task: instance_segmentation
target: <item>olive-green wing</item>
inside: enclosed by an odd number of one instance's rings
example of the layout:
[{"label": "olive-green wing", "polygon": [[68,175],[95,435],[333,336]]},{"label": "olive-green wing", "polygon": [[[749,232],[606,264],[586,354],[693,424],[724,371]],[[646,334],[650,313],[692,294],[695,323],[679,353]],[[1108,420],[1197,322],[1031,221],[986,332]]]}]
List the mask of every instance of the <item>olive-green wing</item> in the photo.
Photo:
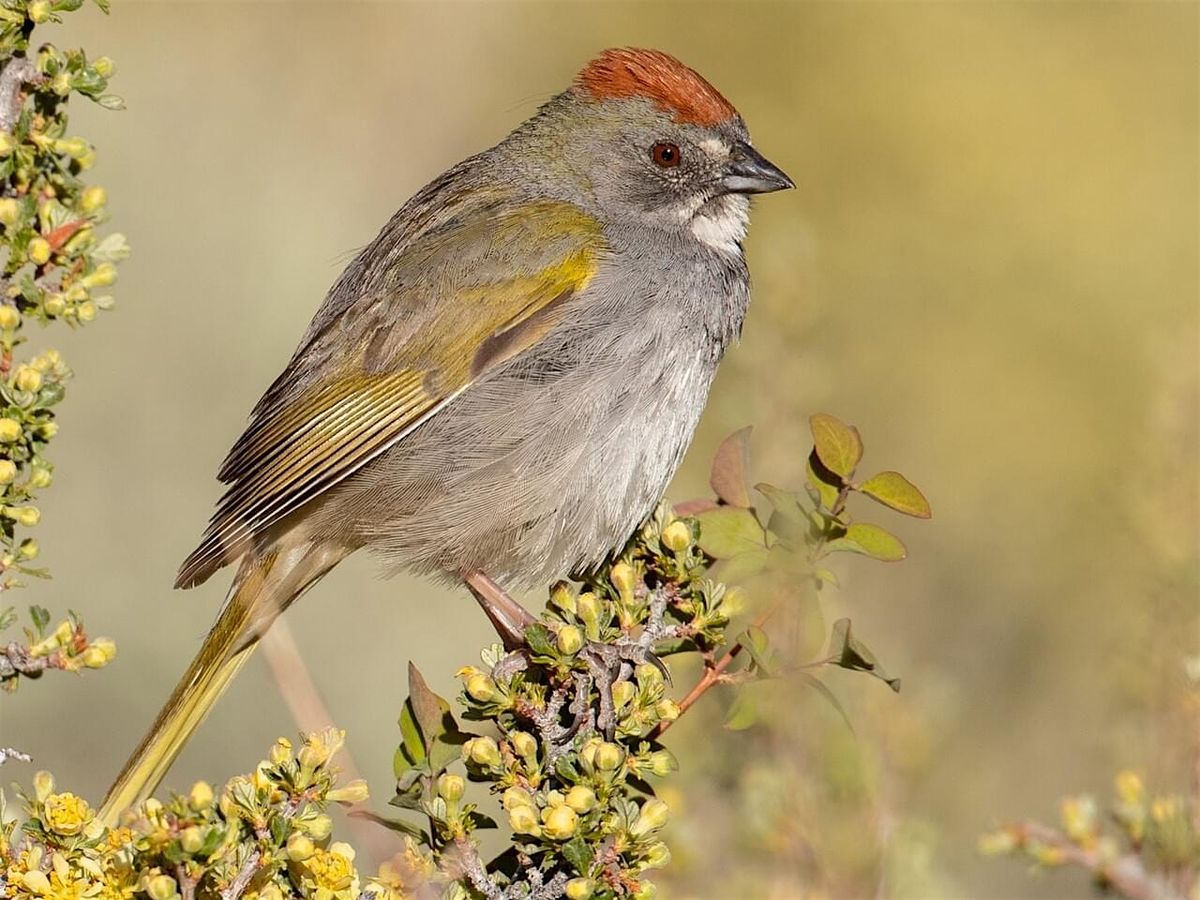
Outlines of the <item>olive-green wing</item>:
[{"label": "olive-green wing", "polygon": [[229,486],[198,546],[181,567],[176,586],[190,587],[245,553],[254,537],[386,451],[486,373],[533,345],[558,321],[566,302],[585,288],[594,275],[604,248],[598,223],[569,204],[540,202],[511,207],[411,246],[397,260],[385,290],[351,305],[342,320],[294,361],[291,376],[302,387],[260,407],[222,466],[220,476]]}]

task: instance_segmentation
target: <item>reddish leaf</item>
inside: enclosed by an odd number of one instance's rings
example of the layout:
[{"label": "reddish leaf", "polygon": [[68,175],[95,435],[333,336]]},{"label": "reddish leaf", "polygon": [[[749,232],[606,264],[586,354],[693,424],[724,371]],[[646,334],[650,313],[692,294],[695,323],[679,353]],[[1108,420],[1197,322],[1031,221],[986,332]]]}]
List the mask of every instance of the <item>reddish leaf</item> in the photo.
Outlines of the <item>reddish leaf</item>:
[{"label": "reddish leaf", "polygon": [[748,443],[752,428],[748,426],[728,436],[719,446],[713,460],[710,478],[710,484],[717,496],[725,503],[732,506],[748,508],[752,505],[747,482],[748,456]]}]

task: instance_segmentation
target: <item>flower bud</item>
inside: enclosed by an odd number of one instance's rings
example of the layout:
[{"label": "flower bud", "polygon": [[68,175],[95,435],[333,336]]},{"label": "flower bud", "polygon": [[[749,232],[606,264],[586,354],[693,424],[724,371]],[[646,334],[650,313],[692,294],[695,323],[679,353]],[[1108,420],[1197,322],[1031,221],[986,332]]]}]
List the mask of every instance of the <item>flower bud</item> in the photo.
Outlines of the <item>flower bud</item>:
[{"label": "flower bud", "polygon": [[1117,774],[1115,782],[1117,798],[1121,803],[1133,806],[1139,805],[1143,802],[1145,794],[1143,782],[1139,775],[1133,771],[1125,770]]},{"label": "flower bud", "polygon": [[110,78],[115,74],[116,68],[115,62],[110,58],[106,56],[102,56],[95,59],[92,63],[92,67],[95,72],[103,78]]},{"label": "flower bud", "polygon": [[591,738],[585,742],[580,751],[580,756],[586,767],[590,770],[595,768],[595,757],[597,749],[604,742],[597,738]]},{"label": "flower bud", "polygon": [[449,803],[455,803],[461,799],[465,792],[465,781],[461,776],[451,773],[444,773],[438,778],[437,786],[438,794]]},{"label": "flower bud", "polygon": [[40,548],[35,538],[28,538],[23,540],[18,549],[18,554],[22,560],[31,560],[36,558],[39,554]]},{"label": "flower bud", "polygon": [[579,814],[585,814],[589,812],[595,807],[597,799],[595,793],[585,785],[576,785],[567,792],[564,803]]},{"label": "flower bud", "polygon": [[39,771],[34,775],[33,782],[35,793],[35,797],[39,803],[44,803],[47,798],[53,793],[54,785],[54,779],[51,773],[44,771]]},{"label": "flower bud", "polygon": [[680,520],[676,520],[667,526],[663,531],[661,537],[663,545],[673,552],[678,553],[687,549],[692,539],[691,531],[687,524]]},{"label": "flower bud", "polygon": [[665,802],[656,798],[650,798],[644,803],[638,816],[630,829],[630,834],[637,838],[644,837],[664,826],[669,818],[669,808]]},{"label": "flower bud", "polygon": [[315,846],[311,838],[300,831],[295,831],[289,837],[286,844],[287,857],[294,862],[302,862],[310,858],[315,853]]},{"label": "flower bud", "polygon": [[195,854],[204,846],[205,837],[203,830],[197,826],[190,826],[182,831],[180,835],[180,844],[183,851],[189,854]]},{"label": "flower bud", "polygon": [[6,157],[10,155],[16,147],[17,143],[14,137],[10,134],[6,132],[0,131],[0,158]]},{"label": "flower bud", "polygon": [[662,868],[669,864],[671,857],[670,851],[667,845],[663,842],[658,842],[651,847],[647,852],[644,858],[644,864],[646,868]]},{"label": "flower bud", "polygon": [[102,649],[92,646],[88,646],[80,656],[80,660],[85,667],[96,669],[104,667],[109,661]]},{"label": "flower bud", "polygon": [[550,601],[552,605],[559,609],[569,613],[574,614],[576,610],[576,603],[574,593],[568,584],[563,581],[559,581],[552,587],[550,595]]},{"label": "flower bud", "polygon": [[537,815],[533,806],[516,806],[509,810],[509,820],[510,826],[515,833],[537,835],[541,830]]},{"label": "flower bud", "polygon": [[109,286],[115,283],[117,279],[117,270],[115,265],[110,262],[103,262],[93,272],[80,279],[80,284],[88,288],[105,287]]},{"label": "flower bud", "polygon": [[319,814],[308,820],[303,823],[304,829],[314,841],[322,841],[330,836],[332,829],[332,820],[327,814]]},{"label": "flower bud", "polygon": [[160,874],[149,879],[145,889],[148,896],[153,900],[170,900],[177,894],[177,884],[174,878],[165,874]]},{"label": "flower bud", "polygon": [[20,437],[20,423],[15,419],[8,419],[6,415],[5,418],[0,419],[0,440],[7,444],[11,444]]},{"label": "flower bud", "polygon": [[611,771],[617,769],[621,764],[624,758],[624,751],[618,744],[603,742],[596,748],[594,761],[596,768],[602,771]]},{"label": "flower bud", "polygon": [[42,381],[42,374],[27,364],[18,366],[14,375],[14,383],[19,390],[32,392],[36,391],[41,387]]},{"label": "flower bud", "polygon": [[612,567],[610,574],[610,579],[623,600],[627,601],[633,597],[635,588],[636,578],[633,567],[624,562],[619,562]]},{"label": "flower bud", "polygon": [[501,796],[502,807],[506,810],[510,810],[518,806],[533,806],[533,801],[531,795],[523,789],[515,786],[505,790]]},{"label": "flower bud", "polygon": [[12,460],[4,459],[0,459],[0,485],[5,485],[11,483],[15,478],[17,471],[17,466]]},{"label": "flower bud", "polygon": [[574,810],[564,805],[556,807],[548,808],[543,814],[543,830],[546,836],[554,840],[565,840],[573,836],[577,828],[578,816]]},{"label": "flower bud", "polygon": [[631,900],[656,900],[658,893],[656,885],[648,880],[640,883],[639,887],[631,896]]},{"label": "flower bud", "polygon": [[77,306],[75,310],[76,317],[80,323],[92,322],[95,318],[97,313],[96,305],[90,301],[84,301]]},{"label": "flower bud", "polygon": [[47,487],[51,484],[53,477],[51,471],[47,468],[38,466],[34,468],[30,475],[29,483],[32,488],[39,489]]},{"label": "flower bud", "polygon": [[601,611],[600,602],[593,592],[585,592],[580,594],[576,601],[577,614],[584,623],[586,632],[588,638],[594,640],[599,639],[599,623]]},{"label": "flower bud", "polygon": [[353,780],[341,787],[328,791],[326,795],[327,799],[333,802],[352,804],[363,802],[369,798],[368,784],[362,778]]},{"label": "flower bud", "polygon": [[479,702],[488,702],[496,696],[496,685],[490,677],[481,673],[470,676],[466,682],[465,691],[473,699]]},{"label": "flower bud", "polygon": [[469,753],[471,761],[484,768],[489,768],[499,765],[501,761],[498,747],[495,741],[490,737],[473,738],[469,743],[470,747]]},{"label": "flower bud", "polygon": [[289,761],[292,759],[292,744],[287,738],[281,737],[276,740],[269,752],[269,759],[272,764],[277,766]]},{"label": "flower bud", "polygon": [[96,158],[96,154],[94,148],[89,145],[88,150],[75,158],[75,161],[80,171],[85,171],[89,169],[94,165]]},{"label": "flower bud", "polygon": [[271,882],[262,887],[258,892],[258,900],[286,900],[282,891],[275,883]]},{"label": "flower bud", "polygon": [[559,629],[557,636],[557,646],[560,652],[568,656],[576,654],[582,647],[585,640],[582,633],[576,626],[570,625],[565,625]]},{"label": "flower bud", "polygon": [[188,804],[194,811],[201,812],[208,809],[212,804],[214,796],[212,787],[206,781],[198,781],[192,787],[188,796]]},{"label": "flower bud", "polygon": [[0,201],[0,224],[2,224],[7,228],[11,228],[20,221],[21,206],[19,202],[12,198],[2,198]]},{"label": "flower bud", "polygon": [[660,720],[670,722],[678,718],[680,714],[680,710],[676,702],[669,698],[665,698],[657,702],[655,709],[656,714]]},{"label": "flower bud", "polygon": [[592,879],[580,877],[572,879],[565,884],[564,893],[568,900],[589,900],[594,893],[595,885]]},{"label": "flower bud", "polygon": [[517,755],[527,760],[536,758],[538,747],[536,739],[531,735],[525,732],[518,731],[510,734],[509,739]]},{"label": "flower bud", "polygon": [[35,427],[34,432],[36,437],[42,440],[47,441],[53,438],[59,432],[59,425],[55,422],[43,422]]},{"label": "flower bud", "polygon": [[105,188],[97,185],[93,185],[86,188],[80,196],[79,205],[79,210],[86,214],[92,214],[104,207],[107,201],[107,194]]},{"label": "flower bud", "polygon": [[86,154],[91,150],[91,146],[88,141],[80,137],[72,137],[55,141],[55,149],[56,151],[67,155],[74,159],[78,159]]},{"label": "flower bud", "polygon": [[655,775],[661,777],[665,776],[677,770],[678,764],[673,754],[669,751],[664,749],[652,753],[649,758],[649,767],[651,772]]},{"label": "flower bud", "polygon": [[66,302],[64,298],[61,294],[50,294],[43,302],[42,307],[45,313],[50,316],[55,317],[62,315],[66,309]]},{"label": "flower bud", "polygon": [[719,608],[722,615],[729,619],[731,619],[741,614],[745,607],[746,603],[746,592],[738,586],[727,589],[721,600]]},{"label": "flower bud", "polygon": [[40,895],[50,894],[51,890],[51,886],[47,875],[39,870],[32,870],[24,873],[21,877],[22,883],[26,889],[32,893]]},{"label": "flower bud", "polygon": [[30,260],[36,265],[43,265],[50,260],[52,249],[48,241],[41,237],[37,237],[29,242],[27,253]]},{"label": "flower bud", "polygon": [[633,683],[629,681],[620,681],[612,686],[611,693],[615,708],[619,710],[623,708],[631,702],[636,695],[637,690]]},{"label": "flower bud", "polygon": [[27,14],[30,20],[36,24],[42,24],[49,20],[52,10],[50,0],[32,0],[27,9]]},{"label": "flower bud", "polygon": [[8,516],[20,524],[25,527],[33,527],[37,525],[40,520],[40,511],[37,507],[29,506],[20,506],[16,507],[9,507],[6,512]]}]

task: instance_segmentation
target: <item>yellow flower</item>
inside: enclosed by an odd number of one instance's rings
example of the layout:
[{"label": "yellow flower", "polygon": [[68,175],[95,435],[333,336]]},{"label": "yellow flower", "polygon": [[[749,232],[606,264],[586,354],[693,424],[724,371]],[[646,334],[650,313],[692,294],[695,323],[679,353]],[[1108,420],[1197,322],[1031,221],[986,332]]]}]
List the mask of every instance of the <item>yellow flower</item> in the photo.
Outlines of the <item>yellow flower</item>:
[{"label": "yellow flower", "polygon": [[84,800],[69,792],[49,795],[44,804],[44,826],[53,833],[64,836],[77,836],[93,818],[95,814]]},{"label": "yellow flower", "polygon": [[318,891],[328,891],[334,893],[349,891],[351,895],[357,894],[357,874],[353,865],[354,852],[347,844],[335,843],[327,850],[319,849],[303,864],[311,878],[313,887]]}]

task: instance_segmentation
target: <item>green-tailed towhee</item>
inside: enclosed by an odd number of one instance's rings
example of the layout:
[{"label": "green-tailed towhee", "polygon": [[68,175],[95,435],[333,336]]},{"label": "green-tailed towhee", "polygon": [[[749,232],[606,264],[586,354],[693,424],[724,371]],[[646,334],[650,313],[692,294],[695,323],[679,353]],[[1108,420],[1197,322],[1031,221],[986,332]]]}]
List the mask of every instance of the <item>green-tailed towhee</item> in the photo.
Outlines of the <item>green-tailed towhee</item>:
[{"label": "green-tailed towhee", "polygon": [[183,563],[176,586],[196,586],[226,564],[241,561],[228,601],[199,654],[111,791],[103,812],[107,819],[148,795],[276,615],[346,555],[365,546],[381,555],[389,567],[467,580],[496,620],[511,614],[499,586],[530,585],[594,565],[624,542],[660,499],[692,437],[718,363],[741,328],[750,293],[743,250],[751,194],[792,187],[790,178],[753,149],[738,111],[701,76],[664,52],[623,49],[606,51],[584,68],[573,82],[499,144],[447,170],[409,200],[336,281],[286,368],[266,392],[218,474],[228,487],[198,547]]}]

